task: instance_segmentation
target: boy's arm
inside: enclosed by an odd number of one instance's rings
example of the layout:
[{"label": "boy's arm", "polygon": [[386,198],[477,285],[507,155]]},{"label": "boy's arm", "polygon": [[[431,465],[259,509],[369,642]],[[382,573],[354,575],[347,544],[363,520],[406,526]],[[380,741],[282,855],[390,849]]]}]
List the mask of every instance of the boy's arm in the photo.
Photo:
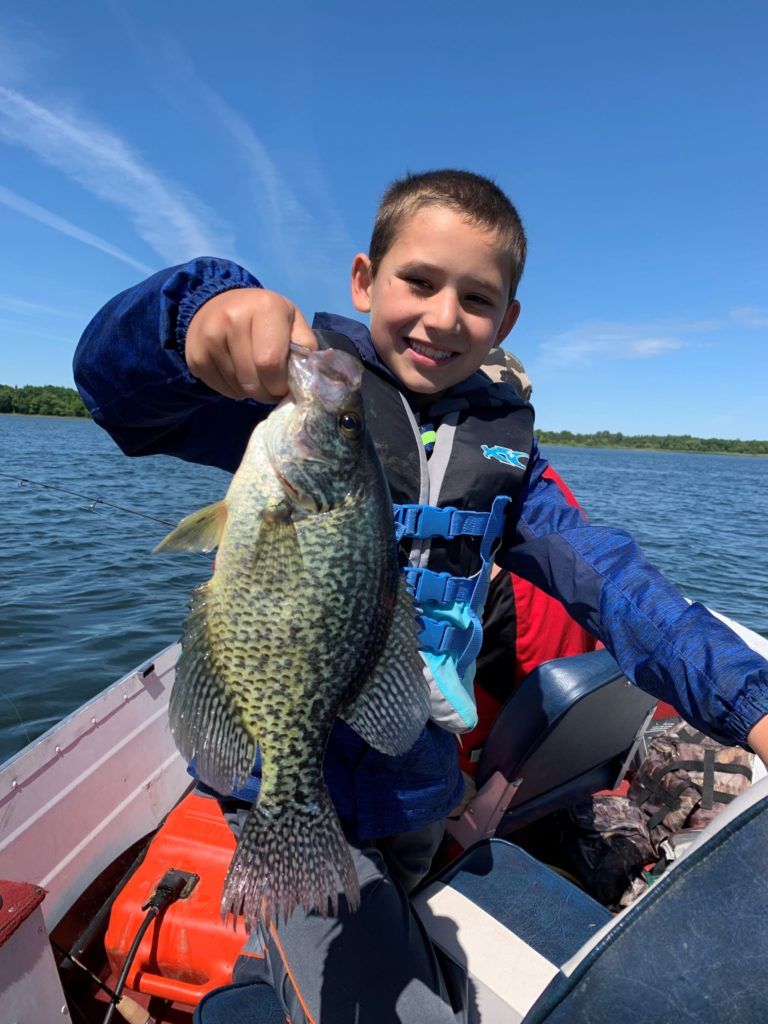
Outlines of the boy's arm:
[{"label": "boy's arm", "polygon": [[768,715],[766,715],[752,728],[748,735],[747,740],[748,744],[767,767],[768,765]]},{"label": "boy's arm", "polygon": [[[230,261],[203,258],[160,272],[111,300],[94,318],[85,331],[76,352],[74,363],[75,381],[89,411],[128,455],[166,453],[232,470],[236,469],[254,425],[266,415],[270,405],[232,400],[250,394],[266,403],[278,397],[267,388],[249,387],[254,378],[253,359],[248,367],[248,354],[254,350],[253,307],[263,306],[268,295],[273,307],[292,309],[305,333],[293,339],[314,345],[314,336],[289,302],[262,290],[257,278]],[[271,341],[268,328],[259,340],[258,357],[269,359]],[[250,320],[241,313],[250,308]],[[279,381],[273,385],[279,394]]]},{"label": "boy's arm", "polygon": [[582,626],[601,639],[631,680],[656,697],[672,704],[686,720],[722,742],[748,743],[765,759],[768,706],[768,661],[750,648],[735,632],[697,603],[691,605],[648,561],[629,535],[617,530],[587,525],[578,510],[569,505],[556,485],[543,475],[548,463],[533,452],[529,484],[523,493],[512,535],[496,561],[559,599]]}]

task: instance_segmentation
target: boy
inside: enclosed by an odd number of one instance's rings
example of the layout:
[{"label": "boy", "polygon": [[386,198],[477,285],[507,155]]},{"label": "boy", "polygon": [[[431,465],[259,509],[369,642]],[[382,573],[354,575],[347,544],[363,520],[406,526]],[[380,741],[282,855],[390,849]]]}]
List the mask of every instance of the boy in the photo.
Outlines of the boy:
[{"label": "boy", "polygon": [[[408,177],[391,185],[380,206],[368,254],[357,254],[352,265],[352,303],[371,317],[371,328],[324,313],[314,318],[324,343],[357,352],[367,369],[363,387],[367,421],[390,482],[408,577],[424,613],[423,654],[433,685],[433,718],[412,751],[400,759],[377,754],[338,721],[325,758],[326,781],[349,838],[364,896],[359,912],[328,919],[298,913],[267,936],[254,929],[249,945],[260,975],[272,981],[291,1020],[452,1021],[455,1013],[438,962],[411,912],[406,895],[426,869],[440,835],[440,821],[460,798],[462,788],[451,731],[463,731],[475,722],[470,683],[483,632],[480,623],[493,562],[558,598],[581,625],[604,642],[636,684],[675,704],[684,718],[718,738],[749,744],[765,759],[768,748],[768,664],[704,609],[688,605],[646,561],[625,533],[587,527],[579,511],[567,502],[535,448],[531,407],[508,382],[493,382],[479,367],[512,330],[521,309],[515,295],[525,259],[525,236],[516,210],[492,182],[466,172],[444,171]],[[289,342],[315,347],[319,341],[290,300],[265,290],[246,270],[222,261],[199,260],[163,273],[112,300],[87,328],[76,356],[76,380],[89,409],[129,454],[167,453],[235,470],[252,427],[285,392]],[[434,507],[480,512],[472,527]],[[435,444],[427,459],[421,435]]]}]

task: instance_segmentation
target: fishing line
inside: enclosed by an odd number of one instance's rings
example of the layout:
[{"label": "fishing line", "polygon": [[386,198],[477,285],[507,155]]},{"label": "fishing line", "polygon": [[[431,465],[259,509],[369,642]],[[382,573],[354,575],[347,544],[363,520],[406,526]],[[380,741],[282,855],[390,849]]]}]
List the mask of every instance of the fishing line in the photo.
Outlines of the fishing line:
[{"label": "fishing line", "polygon": [[0,693],[0,697],[1,697],[10,704],[17,718],[28,744],[33,742],[27,729],[27,724],[23,719],[14,701],[5,693]]},{"label": "fishing line", "polygon": [[67,488],[3,472],[0,472],[0,476],[17,481],[19,487],[26,485],[36,486],[42,489],[60,492],[91,503],[87,510],[93,512],[98,504],[100,505],[165,525],[175,527],[178,523],[139,510],[117,504],[104,499],[83,494]]}]

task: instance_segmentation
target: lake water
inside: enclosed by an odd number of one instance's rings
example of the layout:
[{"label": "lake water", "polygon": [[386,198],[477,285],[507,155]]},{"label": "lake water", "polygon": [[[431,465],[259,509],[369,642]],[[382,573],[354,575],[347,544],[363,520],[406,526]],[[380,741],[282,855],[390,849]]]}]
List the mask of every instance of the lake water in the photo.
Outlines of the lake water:
[{"label": "lake water", "polygon": [[[127,459],[92,421],[0,416],[0,733],[0,762],[122,675],[178,637],[191,589],[210,575],[211,557],[197,554],[151,555],[152,549],[168,531],[168,526],[31,484],[19,485],[16,476],[75,491],[173,522],[224,495],[229,477],[223,472],[163,457]],[[738,457],[546,447],[545,452],[569,484],[593,522],[628,528],[658,567],[685,593],[768,636],[768,554],[765,549],[768,459]]]}]

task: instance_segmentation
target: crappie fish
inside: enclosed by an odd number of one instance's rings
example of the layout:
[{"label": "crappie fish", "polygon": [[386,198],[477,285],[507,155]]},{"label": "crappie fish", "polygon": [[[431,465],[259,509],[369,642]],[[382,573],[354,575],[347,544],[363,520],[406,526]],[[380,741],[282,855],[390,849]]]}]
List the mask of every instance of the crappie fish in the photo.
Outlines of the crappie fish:
[{"label": "crappie fish", "polygon": [[365,424],[360,389],[363,368],[356,358],[336,350],[313,352],[293,345],[289,362],[289,395],[255,430],[224,500],[185,518],[155,550],[218,550],[213,577],[193,593],[170,703],[171,728],[177,746],[205,783],[224,794],[246,782],[259,747],[262,759],[261,791],[245,822],[223,889],[222,914],[243,912],[247,927],[257,915],[266,920],[288,915],[298,906],[324,914],[337,911],[340,890],[353,910],[359,903],[359,884],[338,818],[323,783],[322,760],[334,719],[339,715],[374,748],[392,756],[410,749],[429,715],[429,698],[418,648],[415,608],[398,569],[390,492]]}]

